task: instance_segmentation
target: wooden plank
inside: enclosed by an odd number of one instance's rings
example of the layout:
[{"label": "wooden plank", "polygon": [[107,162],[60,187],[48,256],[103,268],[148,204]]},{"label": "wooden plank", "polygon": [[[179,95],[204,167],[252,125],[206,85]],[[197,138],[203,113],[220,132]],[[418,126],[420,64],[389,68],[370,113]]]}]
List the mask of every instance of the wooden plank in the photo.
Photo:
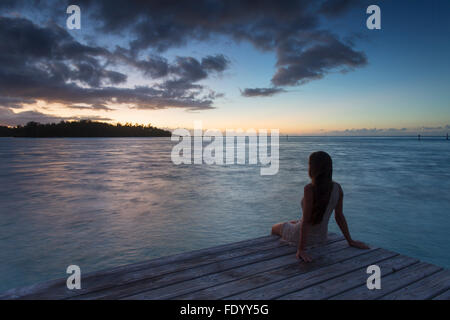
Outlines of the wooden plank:
[{"label": "wooden plank", "polygon": [[[146,269],[170,265],[172,269],[168,268],[167,271],[173,270],[175,266],[182,268],[184,261],[188,269],[190,263],[200,265],[210,263],[222,258],[227,259],[231,257],[257,251],[267,245],[272,246],[279,243],[279,236],[266,236],[257,238],[193,251],[163,257],[147,261],[84,274],[82,276],[82,290],[77,290],[71,291],[66,289],[66,278],[58,279],[21,288],[12,289],[2,294],[0,299],[60,299],[100,289],[100,288],[114,284],[115,278],[131,273]],[[335,235],[333,234],[330,239],[334,239]]]},{"label": "wooden plank", "polygon": [[[369,252],[368,250],[360,250],[349,247],[346,242],[340,243],[344,249],[328,253],[324,253],[319,257],[315,257],[312,263],[304,263],[297,260],[293,263],[287,263],[281,267],[262,272],[261,270],[241,279],[237,279],[207,288],[199,291],[195,291],[190,293],[175,297],[175,299],[191,300],[195,299],[199,300],[220,299],[269,285],[297,275],[307,273],[322,267],[334,264]],[[290,261],[294,261],[293,256]]]},{"label": "wooden plank", "polygon": [[450,290],[448,290],[439,295],[433,298],[433,300],[450,300]]},{"label": "wooden plank", "polygon": [[[201,277],[167,286],[154,290],[147,291],[139,294],[127,297],[127,299],[169,299],[174,298],[180,295],[207,288],[215,287],[221,284],[251,276],[265,271],[270,270],[291,264],[297,266],[302,265],[295,257],[295,248],[291,254],[267,260],[221,272]],[[310,250],[311,255],[316,257],[325,255],[348,248],[348,243],[344,240]]]},{"label": "wooden plank", "polygon": [[424,278],[442,269],[441,268],[427,263],[420,262],[412,265],[386,276],[382,275],[381,280],[381,289],[372,290],[368,290],[365,283],[356,288],[350,290],[331,298],[333,300],[370,300],[377,299],[392,292],[400,289]]},{"label": "wooden plank", "polygon": [[353,248],[348,248],[354,252],[359,252],[363,253],[350,259],[324,267],[316,269],[306,273],[287,278],[287,279],[279,281],[237,294],[231,295],[224,299],[237,300],[271,300],[308,287],[313,286],[342,274],[361,268],[362,265],[368,264],[372,264],[381,260],[397,256],[396,253],[381,249],[376,249],[369,252]]},{"label": "wooden plank", "polygon": [[[334,234],[330,234],[328,243],[309,250],[314,258],[313,263],[306,264],[295,259],[296,248],[280,241],[277,236],[267,236],[160,258],[82,275],[82,290],[69,291],[66,287],[66,279],[60,279],[23,288],[10,290],[6,294],[0,295],[0,299],[171,299],[355,299],[425,299],[450,300],[450,271],[385,250],[373,248],[367,251],[348,247],[343,238]],[[382,270],[382,290],[368,290],[366,286],[367,275],[366,266],[376,263]]]},{"label": "wooden plank", "polygon": [[[190,268],[189,263],[199,265],[210,263],[223,259],[227,259],[252,252],[256,252],[262,249],[266,244],[269,246],[274,244],[279,245],[279,236],[266,236],[261,238],[252,239],[205,249],[154,259],[143,263],[139,263],[95,272],[83,275],[82,279],[83,283],[81,290],[70,291],[66,287],[66,278],[46,282],[23,288],[15,289],[9,291],[0,297],[0,299],[63,299],[110,287],[117,284],[117,280],[136,273],[147,268],[152,268],[160,266],[167,272],[173,272],[175,268],[179,268],[185,265],[185,268]],[[329,241],[334,241],[343,238],[333,233],[329,233]]]},{"label": "wooden plank", "polygon": [[[184,269],[180,271],[162,274],[160,269],[155,275],[155,268],[143,270],[136,273],[127,274],[120,278],[114,280],[114,287],[107,287],[106,290],[102,290],[82,295],[75,296],[74,298],[81,299],[118,299],[127,296],[173,284],[179,282],[188,280],[202,276],[235,268],[241,266],[258,262],[293,253],[297,249],[278,242],[278,246],[268,250],[260,251],[250,254],[229,259],[226,259],[202,266],[193,265],[188,269]],[[329,238],[329,242],[334,242],[343,237],[334,236]]]},{"label": "wooden plank", "polygon": [[361,263],[360,265],[360,269],[315,285],[302,290],[296,291],[278,298],[284,300],[296,300],[300,299],[313,300],[319,300],[326,299],[345,291],[359,286],[367,282],[368,275],[366,271],[367,266],[374,264],[378,265],[380,267],[382,276],[392,273],[394,268],[397,270],[401,269],[417,262],[417,260],[406,256],[396,256],[385,260]]},{"label": "wooden plank", "polygon": [[450,289],[450,271],[446,270],[443,270],[405,287],[401,289],[391,293],[381,298],[383,300],[424,300],[431,299]]}]

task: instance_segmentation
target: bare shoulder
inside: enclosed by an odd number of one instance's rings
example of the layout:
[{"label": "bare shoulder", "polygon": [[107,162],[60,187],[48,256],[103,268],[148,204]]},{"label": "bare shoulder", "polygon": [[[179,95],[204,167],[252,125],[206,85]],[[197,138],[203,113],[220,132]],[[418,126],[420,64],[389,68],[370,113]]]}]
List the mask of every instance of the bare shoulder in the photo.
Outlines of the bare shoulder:
[{"label": "bare shoulder", "polygon": [[339,192],[339,193],[342,197],[343,195],[343,190],[341,186],[338,182],[334,181],[333,182],[337,185]]},{"label": "bare shoulder", "polygon": [[309,192],[307,193],[313,192],[313,187],[312,183],[307,184],[304,188],[304,192],[306,193]]}]

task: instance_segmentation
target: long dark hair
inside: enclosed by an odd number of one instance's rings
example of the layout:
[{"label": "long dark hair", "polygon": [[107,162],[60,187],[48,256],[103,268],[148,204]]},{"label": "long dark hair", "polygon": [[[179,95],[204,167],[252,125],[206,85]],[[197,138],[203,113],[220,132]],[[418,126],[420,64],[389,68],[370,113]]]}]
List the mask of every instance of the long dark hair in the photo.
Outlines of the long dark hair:
[{"label": "long dark hair", "polygon": [[332,158],[325,152],[319,151],[311,154],[309,158],[309,175],[312,181],[313,189],[313,205],[311,221],[312,224],[319,224],[322,220],[329,202],[333,184],[332,179]]}]

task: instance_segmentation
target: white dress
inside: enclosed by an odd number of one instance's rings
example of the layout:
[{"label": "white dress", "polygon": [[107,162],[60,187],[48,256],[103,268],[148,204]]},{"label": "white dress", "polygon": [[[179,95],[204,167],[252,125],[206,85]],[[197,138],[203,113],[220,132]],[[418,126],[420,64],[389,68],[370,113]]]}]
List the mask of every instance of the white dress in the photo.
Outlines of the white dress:
[{"label": "white dress", "polygon": [[[328,205],[324,214],[322,221],[318,224],[313,225],[309,225],[308,229],[307,240],[306,246],[318,245],[323,243],[327,240],[328,230],[328,223],[331,215],[338,203],[340,195],[340,185],[334,181]],[[292,244],[297,245],[300,238],[301,226],[302,219],[301,219],[295,223],[287,222],[283,223],[281,235],[282,239]]]}]

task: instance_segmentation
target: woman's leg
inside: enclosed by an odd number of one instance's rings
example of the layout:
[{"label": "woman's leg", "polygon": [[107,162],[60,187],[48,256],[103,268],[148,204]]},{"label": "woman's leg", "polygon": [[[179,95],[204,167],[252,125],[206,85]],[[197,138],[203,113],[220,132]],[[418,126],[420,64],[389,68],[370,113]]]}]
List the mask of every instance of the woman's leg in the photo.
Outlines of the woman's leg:
[{"label": "woman's leg", "polygon": [[281,236],[283,224],[285,223],[278,223],[274,225],[273,224],[271,234],[274,235],[276,235]]}]

